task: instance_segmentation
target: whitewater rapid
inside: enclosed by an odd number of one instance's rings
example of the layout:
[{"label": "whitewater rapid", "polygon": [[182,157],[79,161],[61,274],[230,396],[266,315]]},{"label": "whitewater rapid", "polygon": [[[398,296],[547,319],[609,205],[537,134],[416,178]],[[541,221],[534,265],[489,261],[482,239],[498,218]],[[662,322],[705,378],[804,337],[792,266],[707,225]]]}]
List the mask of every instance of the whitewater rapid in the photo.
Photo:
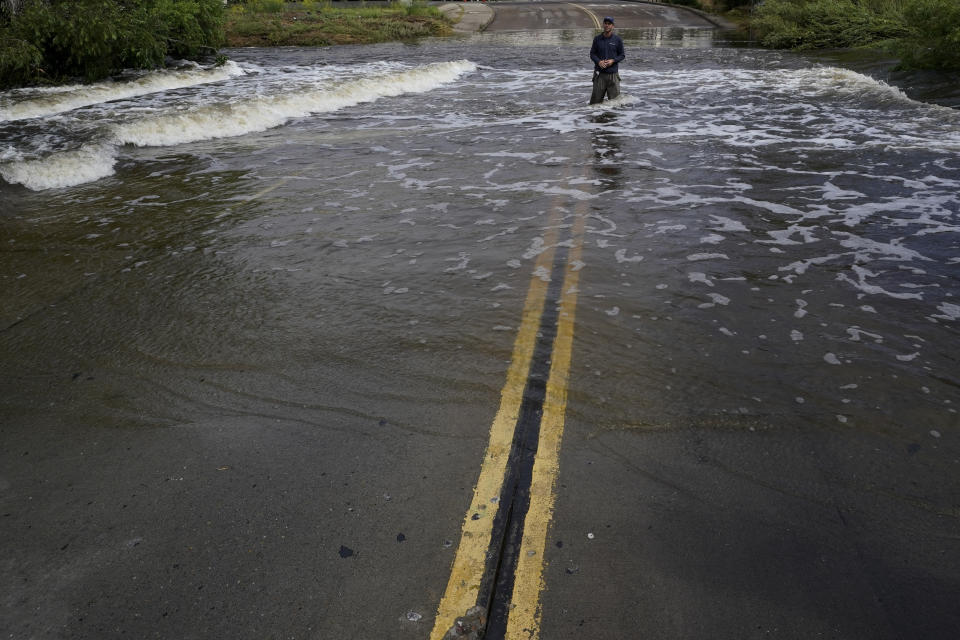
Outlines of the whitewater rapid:
[{"label": "whitewater rapid", "polygon": [[70,187],[111,176],[124,144],[139,147],[168,147],[205,140],[233,137],[264,131],[313,114],[326,113],[402,94],[428,92],[477,69],[473,63],[464,60],[412,66],[381,61],[352,67],[331,66],[284,69],[276,76],[253,64],[245,68],[231,62],[221,67],[172,72],[160,71],[129,81],[62,87],[55,90],[11,92],[0,99],[0,131],[22,125],[26,135],[15,136],[0,149],[0,178],[33,190]]}]

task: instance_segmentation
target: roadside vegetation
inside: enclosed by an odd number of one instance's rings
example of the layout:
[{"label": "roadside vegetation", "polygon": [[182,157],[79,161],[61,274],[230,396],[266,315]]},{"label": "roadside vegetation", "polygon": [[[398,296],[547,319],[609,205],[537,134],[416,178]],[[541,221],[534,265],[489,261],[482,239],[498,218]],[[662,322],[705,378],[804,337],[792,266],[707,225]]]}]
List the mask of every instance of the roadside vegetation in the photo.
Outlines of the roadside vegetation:
[{"label": "roadside vegetation", "polygon": [[763,46],[776,48],[815,49],[873,46],[879,47],[899,58],[901,68],[924,69],[960,70],[960,0],[766,0],[756,3],[749,24]]},{"label": "roadside vegetation", "polygon": [[405,40],[431,35],[451,34],[450,22],[436,9],[419,0],[404,0],[387,4],[367,5],[361,2],[257,0],[232,0],[225,6],[224,0],[0,0],[0,89],[31,85],[56,84],[81,80],[89,82],[103,79],[126,69],[149,69],[162,67],[170,59],[203,61],[226,60],[216,54],[221,46],[306,46]]},{"label": "roadside vegetation", "polygon": [[88,81],[98,80],[125,69],[142,69],[162,66],[166,58],[195,59],[213,56],[223,43],[223,22],[224,10],[222,0],[0,0],[0,89],[31,84],[50,84],[78,78]]},{"label": "roadside vegetation", "polygon": [[226,41],[228,46],[321,46],[337,44],[365,44],[379,42],[408,40],[426,36],[441,36],[451,34],[450,24],[436,8],[419,1],[392,2],[388,4],[367,5],[363,3],[331,2],[327,0],[303,0],[299,2],[285,2],[281,0],[249,0],[232,3],[227,13],[226,26]]}]

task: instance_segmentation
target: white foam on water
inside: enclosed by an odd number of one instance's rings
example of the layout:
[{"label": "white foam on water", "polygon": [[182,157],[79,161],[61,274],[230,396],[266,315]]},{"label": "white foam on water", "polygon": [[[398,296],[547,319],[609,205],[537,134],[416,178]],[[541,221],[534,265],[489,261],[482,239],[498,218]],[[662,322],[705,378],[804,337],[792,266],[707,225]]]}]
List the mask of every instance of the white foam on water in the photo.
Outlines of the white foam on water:
[{"label": "white foam on water", "polygon": [[[645,91],[641,106],[620,108],[633,120],[620,119],[617,125],[647,139],[721,140],[732,146],[758,148],[773,145],[789,145],[793,150],[852,149],[869,147],[930,149],[953,151],[960,149],[960,118],[955,110],[912,100],[898,89],[860,73],[833,67],[815,67],[800,69],[697,69],[635,72],[627,74],[632,82],[643,86]],[[844,200],[856,197],[856,192],[833,189],[830,185],[824,194],[825,199]],[[562,132],[570,129],[568,120],[561,117],[541,124]],[[724,105],[728,118],[717,118],[716,105]],[[904,112],[904,117],[884,119],[890,111]],[[651,122],[649,112],[654,106],[659,117]]]},{"label": "white foam on water", "polygon": [[114,126],[113,130],[118,142],[140,146],[169,146],[198,141],[230,137],[263,131],[312,114],[336,111],[343,108],[407,93],[423,93],[455,80],[465,73],[475,70],[475,64],[465,60],[436,63],[404,71],[350,81],[342,84],[331,84],[317,89],[243,98],[231,104],[203,106],[180,113],[156,116]]},{"label": "white foam on water", "polygon": [[63,152],[39,159],[0,164],[0,177],[12,184],[20,184],[29,189],[36,191],[55,188],[63,188],[94,181],[113,175],[116,162],[116,149],[113,145],[89,144],[75,150]]},{"label": "white foam on water", "polygon": [[838,254],[829,254],[831,255],[821,256],[804,260],[800,260],[790,264],[778,268],[781,271],[792,271],[799,275],[803,275],[811,265],[818,265],[834,261],[842,256]]},{"label": "white foam on water", "polygon": [[951,321],[960,319],[960,305],[957,304],[944,302],[936,308],[942,313],[933,315],[932,317]]},{"label": "white foam on water", "polygon": [[825,200],[839,200],[863,198],[868,197],[863,192],[841,189],[828,181],[823,185],[821,198]]},{"label": "white foam on water", "polygon": [[688,275],[689,281],[693,283],[697,283],[697,282],[705,284],[711,287],[715,286],[713,282],[705,273],[701,272],[689,272]]},{"label": "white foam on water", "polygon": [[893,240],[888,243],[879,242],[844,232],[833,232],[836,236],[844,238],[838,243],[845,247],[855,249],[861,254],[876,255],[887,259],[900,261],[921,260],[930,260],[918,252],[903,246],[901,240]]},{"label": "white foam on water", "polygon": [[639,255],[635,255],[628,257],[626,254],[628,249],[619,249],[615,252],[615,256],[617,263],[634,263],[639,262],[644,260],[644,256]]},{"label": "white foam on water", "polygon": [[58,88],[54,91],[43,91],[31,90],[27,99],[17,100],[18,91],[0,95],[0,122],[44,117],[92,105],[154,93],[222,81],[245,73],[235,62],[229,61],[220,67],[167,70],[151,72],[129,81],[109,81],[86,85],[72,85]]},{"label": "white foam on water", "polygon": [[[430,91],[475,69],[473,62],[462,60],[430,64],[406,70],[383,67],[382,74],[341,85],[330,85],[250,97],[244,95],[229,102],[182,108],[177,112],[144,117],[135,110],[134,119],[109,125],[107,137],[100,142],[87,144],[77,149],[53,152],[41,157],[33,157],[9,146],[0,153],[0,177],[10,183],[20,184],[32,190],[68,187],[94,181],[113,174],[119,152],[118,145],[163,146],[242,135],[262,131],[313,113],[328,112],[386,97]],[[206,70],[191,70],[173,78],[158,75],[146,76],[138,89],[131,87],[125,91],[163,90],[163,84],[184,86],[213,80]],[[92,104],[93,96],[99,92],[99,99],[117,99],[123,96],[108,82],[103,87],[92,89],[78,98],[68,89],[50,94],[59,97],[61,108],[71,100]],[[229,64],[217,71],[223,78],[244,73],[238,66]]]},{"label": "white foam on water", "polygon": [[679,231],[686,230],[687,226],[683,224],[676,224],[672,225],[667,225],[656,228],[655,234],[663,234],[675,231]]},{"label": "white foam on water", "polygon": [[870,338],[876,343],[883,343],[884,339],[882,335],[866,331],[857,326],[853,326],[846,330],[851,341],[859,342],[863,336]]},{"label": "white foam on water", "polygon": [[729,259],[728,255],[721,253],[698,253],[689,255],[685,258],[689,261],[699,261],[717,259]]},{"label": "white foam on water", "polygon": [[[815,234],[816,230],[815,228],[798,224],[793,224],[784,229],[780,230],[768,231],[767,235],[774,239],[758,241],[758,243],[764,244],[781,245],[792,245],[806,243],[813,243],[819,241]],[[793,236],[799,234],[802,240],[794,240]]]},{"label": "white foam on water", "polygon": [[22,160],[22,154],[14,147],[10,145],[0,147],[0,163]]},{"label": "white foam on water", "polygon": [[[626,97],[603,105],[583,106],[583,78],[580,72],[567,69],[538,69],[536,75],[515,69],[484,69],[476,85],[499,94],[518,96],[514,109],[497,109],[497,116],[524,112],[520,117],[493,117],[496,125],[546,129],[559,134],[606,130],[615,125],[598,117],[598,112],[614,116],[617,134],[658,141],[708,143],[718,140],[730,146],[755,149],[773,145],[798,150],[893,148],[947,151],[960,149],[960,114],[950,109],[912,100],[896,88],[862,74],[838,68],[768,69],[721,68],[623,71],[625,84],[644,87],[642,97]],[[829,184],[823,186],[823,200],[831,202],[852,201],[858,193]],[[450,111],[467,126],[483,126],[493,114],[479,115],[466,109]],[[537,102],[524,100],[532,85],[551,88]],[[681,171],[672,167],[657,167],[662,171]],[[894,110],[900,117],[886,118]]]},{"label": "white foam on water", "polygon": [[923,293],[908,293],[891,291],[881,286],[868,283],[867,278],[879,276],[879,274],[871,271],[859,265],[855,264],[850,267],[857,277],[856,281],[844,272],[837,275],[837,280],[846,282],[856,289],[868,294],[881,294],[900,300],[910,299],[923,300]]},{"label": "white foam on water", "polygon": [[541,153],[508,152],[507,151],[500,151],[496,152],[486,152],[474,154],[479,157],[493,157],[514,158],[518,158],[532,160],[538,157]]},{"label": "white foam on water", "polygon": [[779,215],[802,215],[802,212],[794,208],[778,203],[766,201],[760,201],[753,199],[740,196],[735,196],[729,199],[713,200],[720,202],[735,202],[766,210]]},{"label": "white foam on water", "polygon": [[529,260],[541,254],[549,248],[545,243],[543,238],[538,236],[531,241],[531,246],[526,250],[522,256],[525,259]]},{"label": "white foam on water", "polygon": [[808,314],[806,308],[809,304],[804,300],[800,299],[796,299],[797,308],[794,313],[794,317],[798,318],[802,318]]}]

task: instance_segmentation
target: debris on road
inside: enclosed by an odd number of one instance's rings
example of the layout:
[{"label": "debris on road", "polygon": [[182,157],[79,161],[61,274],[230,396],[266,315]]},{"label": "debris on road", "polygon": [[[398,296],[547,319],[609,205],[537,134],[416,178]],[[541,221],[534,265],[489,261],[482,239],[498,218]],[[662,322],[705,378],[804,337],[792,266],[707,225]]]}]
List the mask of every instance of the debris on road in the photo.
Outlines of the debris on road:
[{"label": "debris on road", "polygon": [[486,621],[486,612],[481,606],[474,606],[466,611],[465,615],[457,618],[452,626],[443,637],[443,640],[479,640],[483,637]]}]

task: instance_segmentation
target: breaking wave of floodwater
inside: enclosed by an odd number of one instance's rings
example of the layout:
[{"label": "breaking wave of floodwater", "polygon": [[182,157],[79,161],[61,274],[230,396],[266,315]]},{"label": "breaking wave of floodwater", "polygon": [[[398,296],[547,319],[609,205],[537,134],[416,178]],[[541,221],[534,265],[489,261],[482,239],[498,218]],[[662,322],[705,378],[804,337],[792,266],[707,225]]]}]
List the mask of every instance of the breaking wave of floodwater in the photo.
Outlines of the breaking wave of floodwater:
[{"label": "breaking wave of floodwater", "polygon": [[[38,119],[97,105],[70,118],[63,117],[53,120],[64,131],[62,139],[54,139],[47,133],[20,141],[24,148],[9,146],[0,157],[0,175],[7,181],[35,190],[74,186],[112,175],[121,145],[162,147],[260,132],[312,114],[330,112],[387,97],[431,91],[476,68],[470,61],[455,61],[406,68],[380,63],[349,69],[338,67],[303,69],[286,76],[280,85],[271,77],[262,82],[244,82],[242,77],[234,85],[208,87],[209,83],[249,75],[233,62],[218,69],[186,72],[158,72],[124,84],[105,83],[91,87],[76,86],[18,102],[6,97],[12,104],[0,112],[0,117],[9,122],[30,118]],[[150,98],[151,93],[197,86],[201,90],[181,101],[171,101],[165,96]],[[81,133],[96,140],[76,146]],[[106,123],[91,130],[91,124],[107,115]],[[132,97],[145,97],[144,101],[119,102]]]},{"label": "breaking wave of floodwater", "polygon": [[14,90],[0,95],[0,122],[44,117],[91,105],[222,81],[245,73],[235,62],[229,61],[222,66],[204,69],[194,63],[188,68],[149,72],[128,80],[103,82],[87,85],[72,85],[47,88],[35,88]]}]

